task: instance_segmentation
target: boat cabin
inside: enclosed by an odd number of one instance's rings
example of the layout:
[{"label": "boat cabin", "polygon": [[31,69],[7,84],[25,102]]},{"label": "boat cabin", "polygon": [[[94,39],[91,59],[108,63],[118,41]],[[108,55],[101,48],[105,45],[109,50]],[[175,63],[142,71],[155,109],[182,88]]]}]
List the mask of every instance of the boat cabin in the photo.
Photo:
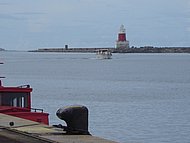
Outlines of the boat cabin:
[{"label": "boat cabin", "polygon": [[22,86],[23,87],[4,87],[0,85],[0,106],[5,106],[18,107],[31,109],[30,98],[30,94],[32,90],[29,86],[30,85],[26,85],[26,87]]},{"label": "boat cabin", "polygon": [[98,59],[111,59],[112,54],[110,50],[108,49],[99,49],[98,51],[97,49],[96,56]]},{"label": "boat cabin", "polygon": [[0,81],[0,113],[2,113],[18,117],[30,120],[41,123],[48,124],[49,124],[48,117],[49,114],[48,113],[44,113],[42,109],[31,108],[31,95],[32,89],[29,85],[25,85],[16,87],[4,87],[1,82],[1,79]]}]

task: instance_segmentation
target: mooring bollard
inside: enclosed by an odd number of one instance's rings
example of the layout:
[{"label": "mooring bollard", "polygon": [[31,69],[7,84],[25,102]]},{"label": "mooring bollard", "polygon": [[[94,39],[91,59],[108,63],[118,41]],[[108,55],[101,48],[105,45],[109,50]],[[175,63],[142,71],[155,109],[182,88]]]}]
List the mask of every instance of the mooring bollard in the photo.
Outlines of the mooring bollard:
[{"label": "mooring bollard", "polygon": [[72,105],[74,106],[69,106],[60,108],[56,113],[56,114],[60,119],[65,121],[67,125],[66,127],[63,127],[67,134],[90,135],[89,131],[88,130],[88,111],[87,107],[80,105],[76,105],[78,106]]}]

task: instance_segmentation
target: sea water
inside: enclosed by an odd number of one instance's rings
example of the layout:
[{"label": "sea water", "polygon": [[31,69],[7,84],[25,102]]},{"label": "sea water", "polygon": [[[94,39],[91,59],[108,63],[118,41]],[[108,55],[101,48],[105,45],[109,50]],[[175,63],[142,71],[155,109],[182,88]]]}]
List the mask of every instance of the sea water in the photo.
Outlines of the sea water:
[{"label": "sea water", "polygon": [[15,86],[23,84],[29,84],[33,87],[32,102],[33,108],[43,108],[45,112],[50,113],[50,124],[61,124],[65,125],[65,123],[57,118],[55,114],[58,108],[70,105],[84,105],[88,107],[89,111],[89,132],[93,135],[120,142],[125,143],[131,142],[146,143],[159,143],[163,142],[174,143],[186,143],[190,142],[190,60],[190,54],[113,54],[112,59],[108,60],[102,60],[96,59],[94,53],[41,53],[19,52],[0,52],[0,61],[5,63],[0,68],[0,76],[6,76],[6,79],[3,79],[3,84],[7,86]]}]

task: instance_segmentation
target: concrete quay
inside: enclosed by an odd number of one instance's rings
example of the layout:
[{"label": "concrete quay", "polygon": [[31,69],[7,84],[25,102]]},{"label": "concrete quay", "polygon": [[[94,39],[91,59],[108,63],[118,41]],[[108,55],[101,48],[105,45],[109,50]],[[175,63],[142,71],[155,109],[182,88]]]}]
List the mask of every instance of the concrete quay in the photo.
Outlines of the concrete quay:
[{"label": "concrete quay", "polygon": [[116,143],[116,142],[97,137],[89,135],[68,135],[61,129],[46,125],[31,121],[7,115],[0,113],[0,142],[3,143],[3,142],[10,143]]}]

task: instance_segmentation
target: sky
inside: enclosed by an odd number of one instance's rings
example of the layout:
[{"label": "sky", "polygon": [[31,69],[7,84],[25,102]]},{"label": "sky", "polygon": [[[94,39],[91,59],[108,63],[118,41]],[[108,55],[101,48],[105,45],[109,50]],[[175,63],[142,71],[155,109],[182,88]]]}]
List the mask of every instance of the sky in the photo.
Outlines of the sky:
[{"label": "sky", "polygon": [[153,46],[157,47],[164,46],[186,46],[190,47],[190,0],[0,0],[0,48],[11,50],[31,50],[41,48],[64,47],[65,45],[69,45],[69,47],[115,47],[115,43],[117,39],[117,34],[121,25],[125,26],[127,34],[127,38],[130,42],[130,46],[140,47],[141,46]]}]

